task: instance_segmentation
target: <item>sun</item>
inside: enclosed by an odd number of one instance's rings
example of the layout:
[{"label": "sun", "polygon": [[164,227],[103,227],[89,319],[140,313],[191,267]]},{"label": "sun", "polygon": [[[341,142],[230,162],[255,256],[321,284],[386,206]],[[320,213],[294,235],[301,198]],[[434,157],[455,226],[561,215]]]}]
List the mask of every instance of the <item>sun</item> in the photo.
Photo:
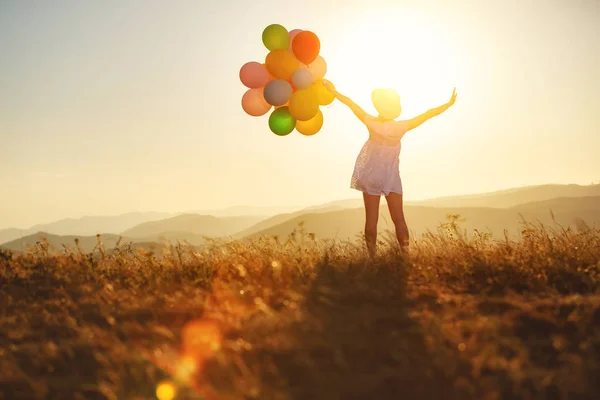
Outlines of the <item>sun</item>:
[{"label": "sun", "polygon": [[373,111],[370,98],[371,91],[378,87],[388,87],[396,89],[400,93],[403,107],[403,118],[425,111],[450,97],[453,88],[459,82],[457,60],[460,56],[456,45],[431,17],[425,14],[399,9],[378,9],[361,15],[349,26],[337,45],[334,63],[328,73],[329,78],[336,83],[340,91],[345,91],[365,108]]}]

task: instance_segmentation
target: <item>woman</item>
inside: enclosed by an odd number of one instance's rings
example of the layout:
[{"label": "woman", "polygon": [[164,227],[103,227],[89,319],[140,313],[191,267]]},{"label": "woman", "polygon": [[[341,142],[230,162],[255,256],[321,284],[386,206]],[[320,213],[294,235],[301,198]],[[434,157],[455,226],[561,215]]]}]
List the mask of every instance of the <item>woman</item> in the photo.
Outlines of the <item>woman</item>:
[{"label": "woman", "polygon": [[369,115],[360,107],[350,99],[336,91],[335,87],[330,82],[326,81],[325,86],[337,99],[350,108],[360,121],[364,123],[369,133],[369,138],[361,149],[356,161],[350,187],[363,192],[366,216],[365,229],[365,240],[370,257],[375,257],[377,237],[377,228],[381,195],[385,195],[395,230],[397,239],[402,249],[407,250],[409,242],[409,235],[403,211],[403,193],[402,184],[399,172],[399,157],[401,146],[401,140],[405,133],[417,127],[427,120],[440,114],[454,104],[457,96],[455,88],[452,94],[451,99],[445,104],[430,110],[410,120],[396,120],[401,114],[400,95],[394,89],[375,89],[372,93],[373,105],[378,113],[376,117]]}]

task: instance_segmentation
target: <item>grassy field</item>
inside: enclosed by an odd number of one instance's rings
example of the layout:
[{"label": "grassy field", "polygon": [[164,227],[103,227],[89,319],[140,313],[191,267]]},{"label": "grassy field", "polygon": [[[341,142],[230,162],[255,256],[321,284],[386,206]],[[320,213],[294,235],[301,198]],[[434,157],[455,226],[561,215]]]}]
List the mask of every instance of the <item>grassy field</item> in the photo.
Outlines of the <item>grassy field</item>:
[{"label": "grassy field", "polygon": [[26,254],[0,253],[0,399],[16,399],[330,399],[591,399],[600,393],[600,231],[584,227],[576,231],[525,225],[521,240],[513,241],[478,235],[464,239],[454,217],[437,232],[413,240],[409,255],[402,254],[391,242],[383,239],[377,259],[369,261],[360,243],[321,242],[301,230],[286,239],[264,238],[251,243],[215,243],[203,250],[177,245],[157,253],[123,247],[107,253],[100,245],[91,255],[67,249],[55,255],[42,243]]}]

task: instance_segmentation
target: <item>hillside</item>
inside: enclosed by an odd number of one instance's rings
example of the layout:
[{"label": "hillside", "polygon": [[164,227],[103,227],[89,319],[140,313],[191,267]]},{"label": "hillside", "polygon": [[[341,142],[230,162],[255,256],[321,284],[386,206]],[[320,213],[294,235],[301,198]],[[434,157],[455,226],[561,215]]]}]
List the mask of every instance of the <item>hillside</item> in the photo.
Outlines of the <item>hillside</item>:
[{"label": "hillside", "polygon": [[[552,215],[549,210],[553,210],[556,222],[564,226],[577,226],[579,218],[590,225],[600,226],[600,202],[592,198],[574,199],[557,199],[541,203],[531,203],[507,209],[489,208],[443,208],[416,206],[406,206],[405,210],[407,222],[412,235],[420,235],[428,230],[435,231],[440,224],[446,221],[446,216],[450,214],[459,214],[464,221],[459,225],[471,233],[475,229],[484,232],[491,232],[496,236],[501,236],[505,228],[511,234],[518,234],[522,228],[522,217],[531,222],[539,221],[547,225],[553,225]],[[302,223],[306,232],[314,233],[318,238],[336,239],[343,239],[354,238],[362,233],[364,226],[364,210],[360,208],[320,213],[309,213],[297,215],[286,221],[252,233],[247,237],[255,237],[264,235],[286,237]],[[393,225],[387,207],[381,207],[379,227],[380,231],[393,230]]]},{"label": "hillside", "polygon": [[338,210],[355,208],[359,207],[363,205],[363,200],[361,196],[356,198],[339,200],[326,203],[305,208],[300,211],[308,212],[312,212],[317,211],[321,212],[326,211],[333,211]]},{"label": "hillside", "polygon": [[202,236],[217,238],[220,237],[227,237],[254,225],[263,219],[263,217],[248,216],[240,217],[224,217],[220,218],[208,215],[189,214],[186,214],[162,220],[143,223],[123,232],[123,235],[129,237],[137,239],[143,238],[147,240],[156,240],[162,237],[172,240],[186,240],[192,243],[197,243],[202,241]]},{"label": "hillside", "polygon": [[[436,207],[481,207],[504,208],[515,207],[524,204],[530,204],[547,201],[552,202],[558,198],[600,197],[600,185],[564,185],[551,184],[545,185],[523,187],[485,193],[469,195],[450,196],[414,201],[405,201],[405,205]],[[306,208],[302,211],[328,210],[356,208],[362,206],[363,202],[362,198],[339,200]],[[382,199],[382,205],[386,200]]]},{"label": "hillside", "polygon": [[206,242],[206,238],[216,238],[214,239],[225,238],[222,236],[209,236],[202,234],[197,234],[184,231],[165,231],[157,234],[152,234],[152,235],[136,237],[133,239],[134,243],[143,242],[150,242],[163,244],[166,242],[171,244],[182,243],[190,244],[196,246],[202,245]]},{"label": "hillside", "polygon": [[0,244],[8,242],[14,240],[23,236],[26,236],[31,233],[27,230],[25,230],[14,228],[10,228],[6,229],[1,229],[0,232]]},{"label": "hillside", "polygon": [[519,205],[511,208],[521,211],[529,211],[533,210],[542,211],[564,212],[587,211],[596,211],[600,210],[600,196],[586,196],[584,197],[565,197],[548,200],[533,202]]},{"label": "hillside", "polygon": [[[173,214],[154,212],[135,212],[114,216],[88,216],[77,219],[69,218],[46,224],[36,225],[28,229],[0,229],[0,244],[9,242],[41,232],[53,235],[92,236],[100,232],[120,233],[139,242],[186,241],[193,244],[202,244],[205,237],[223,238],[232,236],[237,239],[266,234],[288,235],[302,220],[306,222],[305,228],[325,237],[353,237],[362,230],[363,218],[362,199],[358,197],[353,199],[338,200],[268,217],[262,216],[274,211],[296,209],[292,207],[233,207],[212,212],[221,215],[228,215],[246,212],[245,216],[218,217],[214,215],[192,214]],[[600,185],[540,185],[474,195],[446,197],[421,201],[406,202],[406,210],[409,227],[417,234],[429,229],[435,229],[448,213],[459,214],[467,218],[466,228],[489,229],[494,232],[501,232],[505,228],[512,232],[518,231],[520,219],[517,214],[522,213],[529,219],[539,219],[547,223],[551,222],[550,209],[554,211],[560,223],[570,224],[577,218],[592,222],[597,222],[597,212],[600,201]],[[381,199],[382,230],[389,218],[385,200]],[[501,209],[509,209],[510,213],[503,213]]]},{"label": "hillside", "polygon": [[551,184],[518,188],[480,194],[445,197],[413,202],[407,202],[407,205],[421,205],[433,207],[482,207],[505,208],[517,206],[523,204],[551,200],[557,198],[600,196],[600,184],[592,185],[577,185],[573,184],[567,185]]},{"label": "hillside", "polygon": [[303,208],[299,206],[233,206],[228,208],[213,210],[196,210],[188,212],[187,214],[192,214],[209,215],[217,217],[232,217],[243,216],[262,217],[266,217],[284,213],[292,213]]},{"label": "hillside", "polygon": [[[296,219],[305,215],[315,214],[316,215],[325,214],[334,211],[339,211],[338,207],[331,205],[325,205],[323,206],[317,206],[291,213],[281,214],[268,218],[234,234],[233,238],[239,239],[251,236],[287,222]],[[308,212],[307,210],[313,210]]]},{"label": "hillside", "polygon": [[157,212],[133,212],[124,214],[112,216],[85,216],[81,218],[68,218],[45,224],[38,224],[26,229],[6,229],[0,230],[0,244],[8,242],[23,236],[28,236],[40,232],[45,232],[54,235],[74,235],[91,236],[101,233],[111,232],[115,234],[126,230],[144,222],[163,219],[172,216],[173,214]]},{"label": "hillside", "polygon": [[[565,204],[566,208],[573,211],[581,208],[587,216],[589,207],[596,201],[592,197],[600,197],[600,185],[581,186],[577,185],[545,185],[519,188],[481,194],[439,198],[420,201],[413,201],[405,202],[405,207],[420,207],[452,209],[453,213],[464,214],[457,208],[514,208],[523,206],[523,208],[507,215],[512,221],[512,216],[519,212],[524,211],[538,210],[544,207],[548,210],[552,207],[558,210],[563,208],[561,201]],[[362,198],[358,197],[353,199],[338,200],[305,208],[296,212],[277,215],[267,219],[235,235],[235,239],[263,234],[273,228],[273,233],[280,230],[275,226],[291,221],[290,226],[300,221],[298,217],[305,215],[316,213],[320,214],[361,208],[363,203]],[[411,224],[418,231],[435,228],[437,221],[446,219],[442,214],[433,212],[433,222],[423,224],[419,222]],[[488,226],[490,222],[498,229],[502,225],[494,221],[502,221],[504,214],[498,212],[497,217],[493,217],[488,213],[492,221],[484,221],[479,225]],[[381,203],[382,216],[389,218],[386,201],[382,198]],[[431,219],[431,215],[418,215],[417,219],[423,217],[427,220]],[[507,227],[512,230],[516,229],[517,224],[511,224]],[[292,229],[288,226],[281,231],[290,233]],[[585,200],[567,200],[580,197]],[[477,213],[472,217],[477,217],[481,214]],[[330,223],[339,224],[335,220]],[[557,201],[557,198],[566,199]],[[557,196],[553,194],[565,194]],[[351,211],[348,215],[354,215]],[[354,232],[354,228],[350,231]]]},{"label": "hillside", "polygon": [[[50,245],[50,250],[61,251],[64,245],[75,250],[75,239],[79,239],[79,246],[83,252],[91,252],[97,246],[98,242],[97,236],[77,236],[67,235],[63,236],[50,234],[45,232],[39,232],[34,234],[25,236],[21,239],[17,239],[0,245],[0,249],[16,251],[25,251],[30,247],[35,247],[36,243],[41,242],[44,240]],[[119,235],[109,234],[104,234],[100,236],[105,249],[109,249],[114,248],[120,237]],[[123,238],[121,241],[122,244],[128,243],[131,239]]]},{"label": "hillside", "polygon": [[[335,207],[329,206],[313,212],[300,212],[279,215],[254,224],[259,217],[241,217],[221,218],[197,215],[183,215],[160,221],[145,223],[124,232],[122,243],[132,242],[134,246],[148,248],[167,241],[172,243],[186,242],[196,246],[205,243],[205,237],[224,238],[231,236],[236,239],[269,236],[287,237],[302,224],[305,232],[315,234],[318,239],[354,239],[362,234],[364,227],[364,212],[362,208],[328,210]],[[531,222],[540,222],[549,226],[554,226],[551,210],[557,223],[565,227],[569,226],[576,227],[581,219],[588,225],[600,226],[600,197],[582,197],[580,198],[561,198],[525,204],[509,208],[451,208],[412,206],[405,206],[407,222],[412,235],[419,235],[427,231],[435,231],[441,223],[447,222],[446,216],[450,214],[459,214],[461,218],[460,226],[470,232],[476,229],[482,232],[491,232],[497,237],[502,237],[505,228],[512,236],[517,235],[523,228],[522,217]],[[53,249],[61,250],[63,244],[73,248],[75,238],[79,238],[82,251],[91,251],[97,244],[97,236],[67,235],[55,235],[43,232],[39,232],[2,244],[0,248],[17,251],[22,251],[45,238]],[[394,229],[386,206],[381,206],[379,228],[381,234]],[[105,248],[110,249],[115,245],[120,236],[112,234],[102,234],[102,240]],[[242,227],[238,234],[231,234]]]}]

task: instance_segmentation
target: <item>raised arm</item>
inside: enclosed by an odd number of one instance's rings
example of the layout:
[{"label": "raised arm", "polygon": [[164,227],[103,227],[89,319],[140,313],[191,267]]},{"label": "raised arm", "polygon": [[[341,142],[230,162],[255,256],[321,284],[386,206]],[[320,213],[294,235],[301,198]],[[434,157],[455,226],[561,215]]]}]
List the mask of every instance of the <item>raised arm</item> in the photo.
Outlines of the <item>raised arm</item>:
[{"label": "raised arm", "polygon": [[328,90],[341,102],[350,108],[353,113],[354,113],[363,123],[367,114],[364,110],[349,98],[343,95],[337,91],[331,82],[324,80],[324,84],[327,90]]},{"label": "raised arm", "polygon": [[457,96],[456,89],[454,89],[451,99],[445,104],[435,108],[431,109],[424,113],[416,117],[409,120],[408,123],[408,130],[411,130],[417,127],[426,121],[442,113],[454,104]]}]

